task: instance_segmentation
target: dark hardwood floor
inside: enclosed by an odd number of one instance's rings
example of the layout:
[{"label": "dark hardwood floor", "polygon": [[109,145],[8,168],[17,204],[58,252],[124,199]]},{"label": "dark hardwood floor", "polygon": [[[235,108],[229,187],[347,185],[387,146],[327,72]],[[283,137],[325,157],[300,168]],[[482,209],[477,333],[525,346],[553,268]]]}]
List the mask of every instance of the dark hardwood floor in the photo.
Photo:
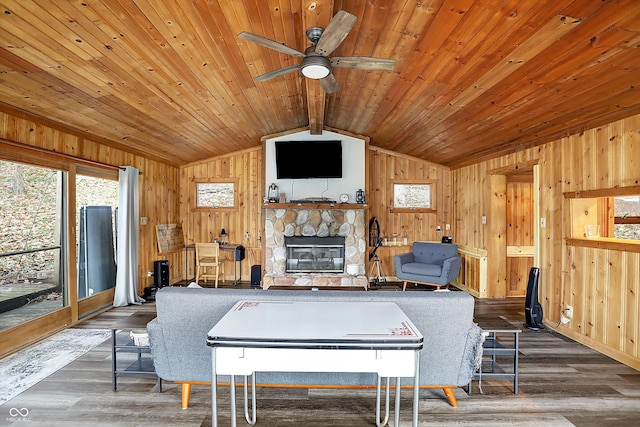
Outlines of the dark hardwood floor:
[{"label": "dark hardwood floor", "polygon": [[[524,300],[518,299],[480,300],[476,302],[476,322],[489,328],[504,322],[523,329],[520,341],[520,385],[518,394],[514,395],[512,381],[482,381],[481,388],[476,380],[470,395],[462,389],[456,389],[459,408],[450,407],[440,390],[421,390],[420,426],[468,425],[473,426],[640,426],[640,373],[590,349],[561,336],[548,329],[537,332],[524,329]],[[119,378],[117,393],[111,390],[111,347],[107,341],[0,407],[0,425],[41,426],[211,426],[209,386],[193,386],[190,409],[182,410],[180,406],[180,386],[165,382],[162,393],[157,393],[156,379],[128,376]],[[258,389],[258,426],[375,426],[375,390],[279,389]],[[137,306],[111,309],[80,324],[78,328],[143,328],[155,315],[155,306],[152,302]],[[228,390],[220,389],[220,425],[229,425],[228,408]],[[411,409],[410,391],[403,391],[401,425],[410,425]],[[13,421],[9,414],[11,408],[28,408],[28,420]],[[509,370],[510,360],[498,359],[505,370]],[[239,407],[238,426],[246,425]],[[241,399],[241,389],[236,394]]]}]

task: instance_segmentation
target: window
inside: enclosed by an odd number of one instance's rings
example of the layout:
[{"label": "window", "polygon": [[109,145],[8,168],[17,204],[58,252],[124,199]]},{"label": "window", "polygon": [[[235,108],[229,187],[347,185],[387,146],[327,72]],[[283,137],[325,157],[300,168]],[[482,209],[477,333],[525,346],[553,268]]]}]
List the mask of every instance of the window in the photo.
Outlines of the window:
[{"label": "window", "polygon": [[195,210],[226,209],[233,209],[237,208],[236,193],[237,182],[233,180],[228,180],[212,181],[210,178],[205,180],[195,180]]},{"label": "window", "polygon": [[[640,241],[640,196],[637,187],[632,188],[621,188],[586,191],[578,193],[569,192],[564,195],[568,198],[571,215],[571,237],[578,238],[608,238]],[[606,193],[613,194],[609,197]]]},{"label": "window", "polygon": [[432,196],[434,188],[434,181],[426,181],[422,182],[412,181],[406,181],[392,180],[392,191],[393,199],[392,212],[413,211],[434,211],[435,209]]},{"label": "window", "polygon": [[611,237],[625,239],[640,240],[640,196],[624,196],[613,198],[614,202],[614,217],[613,236]]},{"label": "window", "polygon": [[66,191],[66,176],[63,171],[42,167],[0,160],[0,223],[2,230],[0,237],[0,294],[15,295],[14,304],[5,304],[0,310],[0,331],[57,310],[67,305],[65,281],[66,272],[64,263],[65,255],[63,234],[66,229],[66,224],[62,199]]},{"label": "window", "polygon": [[82,299],[98,293],[115,287],[116,277],[116,228],[119,185],[116,174],[109,178],[90,175],[96,171],[82,170],[83,174],[76,175],[76,198],[77,274],[78,299]]}]

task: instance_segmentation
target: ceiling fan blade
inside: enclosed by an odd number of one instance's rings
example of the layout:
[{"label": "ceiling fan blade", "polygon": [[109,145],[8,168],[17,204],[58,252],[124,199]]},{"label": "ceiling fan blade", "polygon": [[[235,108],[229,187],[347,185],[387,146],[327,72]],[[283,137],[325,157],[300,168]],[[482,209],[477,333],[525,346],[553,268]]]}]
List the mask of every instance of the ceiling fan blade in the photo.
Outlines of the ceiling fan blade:
[{"label": "ceiling fan blade", "polygon": [[298,65],[289,66],[265,73],[254,78],[254,80],[259,81],[264,81],[290,73],[299,70],[300,66]]},{"label": "ceiling fan blade", "polygon": [[282,53],[294,56],[303,58],[305,54],[294,49],[286,45],[264,37],[262,36],[247,32],[242,32],[237,35],[238,39],[239,38],[271,49]]},{"label": "ceiling fan blade", "polygon": [[335,57],[331,59],[331,63],[332,67],[337,67],[366,70],[379,70],[390,71],[394,70],[396,64],[396,60],[391,59],[368,57],[356,57]]},{"label": "ceiling fan blade", "polygon": [[356,16],[340,9],[336,14],[323,32],[316,46],[315,52],[328,57],[341,43],[344,40],[355,24],[357,20]]},{"label": "ceiling fan blade", "polygon": [[336,92],[339,88],[338,82],[332,73],[331,73],[326,77],[324,78],[319,80],[321,86],[324,90],[327,93],[331,94]]}]

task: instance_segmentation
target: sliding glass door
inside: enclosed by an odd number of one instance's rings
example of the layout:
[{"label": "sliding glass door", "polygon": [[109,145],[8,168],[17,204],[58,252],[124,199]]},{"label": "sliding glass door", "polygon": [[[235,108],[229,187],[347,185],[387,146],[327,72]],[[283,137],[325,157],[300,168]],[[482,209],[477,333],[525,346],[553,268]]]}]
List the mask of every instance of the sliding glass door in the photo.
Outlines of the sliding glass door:
[{"label": "sliding glass door", "polygon": [[64,199],[66,192],[66,173],[55,169],[0,160],[0,331],[13,327],[51,313],[68,305],[65,243],[66,217]]}]

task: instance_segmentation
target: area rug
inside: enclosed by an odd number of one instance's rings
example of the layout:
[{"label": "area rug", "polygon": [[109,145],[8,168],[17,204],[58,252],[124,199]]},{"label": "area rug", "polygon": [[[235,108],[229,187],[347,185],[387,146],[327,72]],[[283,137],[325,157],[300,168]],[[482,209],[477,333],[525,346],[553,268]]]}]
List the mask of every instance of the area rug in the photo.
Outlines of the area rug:
[{"label": "area rug", "polygon": [[66,329],[36,344],[0,360],[0,405],[11,399],[48,376],[55,372],[110,338],[112,331],[104,329]]}]

